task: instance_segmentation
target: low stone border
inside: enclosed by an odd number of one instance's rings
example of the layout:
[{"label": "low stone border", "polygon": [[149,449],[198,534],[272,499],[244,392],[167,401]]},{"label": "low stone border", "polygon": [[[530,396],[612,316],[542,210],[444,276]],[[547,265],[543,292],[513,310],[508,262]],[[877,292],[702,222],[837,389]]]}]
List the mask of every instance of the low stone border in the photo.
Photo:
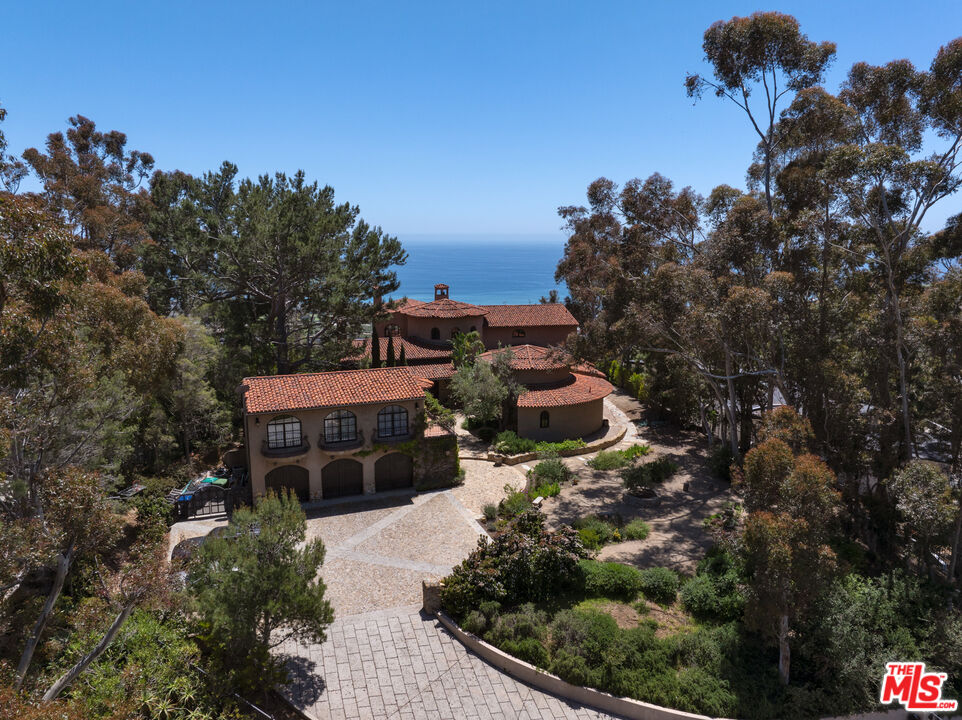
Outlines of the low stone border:
[{"label": "low stone border", "polygon": [[436,616],[443,626],[466,647],[487,662],[512,677],[561,698],[633,720],[711,720],[706,716],[694,714],[662,707],[627,698],[617,697],[594,689],[574,685],[505,653],[462,629],[442,611],[438,611]]},{"label": "low stone border", "polygon": [[[587,454],[606,449],[620,442],[624,438],[628,427],[622,426],[621,430],[613,437],[589,443],[582,447],[559,451],[558,457],[570,457]],[[491,462],[512,466],[520,463],[533,461],[539,458],[539,452],[532,452],[509,456],[502,455],[497,453],[489,452],[486,459]]]}]

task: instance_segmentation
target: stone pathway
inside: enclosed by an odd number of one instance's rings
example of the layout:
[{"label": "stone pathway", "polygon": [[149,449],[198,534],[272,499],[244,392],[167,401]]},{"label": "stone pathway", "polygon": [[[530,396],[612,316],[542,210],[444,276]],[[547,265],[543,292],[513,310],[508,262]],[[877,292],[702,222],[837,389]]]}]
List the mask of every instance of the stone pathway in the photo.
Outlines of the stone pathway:
[{"label": "stone pathway", "polygon": [[[476,521],[479,511],[460,502],[459,494],[473,503],[496,488],[502,497],[506,477],[523,484],[524,473],[510,468],[496,468],[506,474],[494,476],[469,470],[464,487],[417,495],[407,493],[308,511],[308,537],[321,537],[328,551],[322,573],[336,617],[323,644],[287,643],[276,650],[290,668],[292,680],[283,692],[306,716],[320,720],[345,720],[359,718],[493,718],[606,718],[610,716],[559,699],[518,682],[472,654],[433,618],[419,613],[422,579],[443,577],[475,548],[483,530]],[[494,469],[490,463],[477,463],[478,468]]]},{"label": "stone pathway", "polygon": [[306,646],[291,642],[279,650],[287,656],[293,679],[286,689],[289,698],[308,716],[320,720],[376,719],[394,720],[480,718],[495,720],[603,719],[613,717],[542,692],[517,681],[470,653],[434,619],[421,614],[416,607],[405,607],[339,619],[330,627],[325,644]]}]

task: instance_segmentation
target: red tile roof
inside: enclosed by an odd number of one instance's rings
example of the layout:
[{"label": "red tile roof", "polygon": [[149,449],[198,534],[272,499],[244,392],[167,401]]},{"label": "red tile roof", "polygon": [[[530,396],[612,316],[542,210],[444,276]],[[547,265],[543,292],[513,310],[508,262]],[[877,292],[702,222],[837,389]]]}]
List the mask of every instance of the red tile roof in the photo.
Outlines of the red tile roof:
[{"label": "red tile roof", "polygon": [[487,305],[482,307],[488,312],[485,319],[487,325],[494,327],[568,326],[576,327],[579,323],[563,304],[557,303],[544,303],[542,304],[514,305]]},{"label": "red tile roof", "polygon": [[446,363],[410,365],[407,368],[413,376],[430,380],[436,380],[452,377],[455,371],[452,363]]},{"label": "red tile roof", "polygon": [[571,362],[560,349],[537,346],[526,344],[484,352],[479,357],[485,361],[492,362],[497,354],[509,348],[513,353],[511,368],[519,370],[556,370],[568,368]]},{"label": "red tile roof", "polygon": [[392,402],[423,398],[424,391],[419,381],[404,367],[385,368],[253,377],[245,378],[244,402],[246,413],[269,413],[285,411]]},{"label": "red tile roof", "polygon": [[482,317],[488,312],[486,308],[445,298],[441,298],[433,301],[414,306],[409,304],[395,311],[412,317],[445,318]]},{"label": "red tile roof", "polygon": [[432,438],[436,438],[451,437],[455,435],[454,431],[437,424],[427,425],[424,431],[424,437],[429,439]]},{"label": "red tile roof", "polygon": [[518,407],[528,407],[532,408],[553,407],[576,405],[602,399],[612,392],[613,386],[606,380],[590,375],[586,375],[579,373],[572,373],[571,379],[565,383],[540,386],[532,386],[518,398]]},{"label": "red tile roof", "polygon": [[389,302],[395,302],[398,304],[392,308],[390,307],[386,308],[392,312],[401,312],[405,309],[412,308],[425,304],[426,302],[410,298],[402,298],[395,301],[393,300]]},{"label": "red tile roof", "polygon": [[[410,360],[437,360],[451,358],[451,348],[449,343],[439,344],[430,344],[426,342],[412,339],[408,339],[397,336],[394,338],[395,356],[399,358],[402,343],[405,349],[405,359]],[[371,357],[371,338],[359,339],[354,341],[354,346],[362,349],[358,356],[344,358],[343,361],[357,360],[363,357]],[[379,337],[379,348],[381,359],[386,361],[388,338]]]}]

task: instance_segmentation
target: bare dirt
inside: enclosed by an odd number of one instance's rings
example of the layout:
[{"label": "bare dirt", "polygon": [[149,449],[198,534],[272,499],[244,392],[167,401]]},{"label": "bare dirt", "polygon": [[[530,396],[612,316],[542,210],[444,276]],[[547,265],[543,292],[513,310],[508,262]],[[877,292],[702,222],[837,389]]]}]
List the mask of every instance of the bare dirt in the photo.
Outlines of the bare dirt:
[{"label": "bare dirt", "polygon": [[637,428],[637,438],[627,436],[617,449],[639,442],[649,445],[653,451],[638,462],[647,462],[660,457],[669,457],[680,469],[657,489],[658,504],[644,507],[625,501],[623,485],[618,471],[598,472],[584,464],[592,455],[565,459],[565,463],[577,474],[577,484],[566,484],[558,496],[546,500],[542,506],[551,527],[574,523],[577,518],[591,514],[620,515],[624,522],[640,517],[650,526],[651,532],[645,540],[624,542],[607,545],[599,552],[598,559],[620,561],[640,568],[662,566],[690,574],[712,542],[702,526],[705,519],[723,508],[732,497],[729,484],[715,478],[706,465],[708,454],[704,435],[667,425],[650,426],[646,410],[637,400],[618,390],[608,398]]}]

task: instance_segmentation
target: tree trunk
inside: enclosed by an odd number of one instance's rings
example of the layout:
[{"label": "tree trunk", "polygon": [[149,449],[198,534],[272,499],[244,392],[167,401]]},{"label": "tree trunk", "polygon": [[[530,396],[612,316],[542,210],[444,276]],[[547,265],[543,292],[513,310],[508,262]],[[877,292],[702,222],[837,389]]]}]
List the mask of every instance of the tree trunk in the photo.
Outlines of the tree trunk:
[{"label": "tree trunk", "polygon": [[956,518],[953,534],[951,558],[948,573],[948,581],[950,585],[955,583],[955,575],[958,568],[960,551],[962,551],[962,520],[962,496],[959,499],[959,506]]},{"label": "tree trunk", "polygon": [[779,645],[779,660],[778,669],[781,682],[786,685],[789,683],[790,675],[790,656],[789,633],[789,619],[787,614],[782,614],[779,619],[778,643]]},{"label": "tree trunk", "polygon": [[66,577],[71,565],[73,554],[72,544],[65,552],[58,555],[56,573],[53,584],[38,618],[25,645],[17,670],[14,685],[15,689],[20,689],[23,683],[32,660],[33,655],[59,596],[63,588]]},{"label": "tree trunk", "polygon": [[95,648],[56,681],[43,696],[42,701],[48,702],[57,698],[61,692],[65,689],[93,662],[107,649],[134,608],[134,603],[130,602],[124,607]]},{"label": "tree trunk", "polygon": [[732,372],[731,354],[727,346],[725,349],[725,365],[727,380],[728,400],[726,409],[729,417],[729,421],[730,445],[732,454],[734,458],[740,457],[738,442],[737,411],[736,404],[736,397]]}]

